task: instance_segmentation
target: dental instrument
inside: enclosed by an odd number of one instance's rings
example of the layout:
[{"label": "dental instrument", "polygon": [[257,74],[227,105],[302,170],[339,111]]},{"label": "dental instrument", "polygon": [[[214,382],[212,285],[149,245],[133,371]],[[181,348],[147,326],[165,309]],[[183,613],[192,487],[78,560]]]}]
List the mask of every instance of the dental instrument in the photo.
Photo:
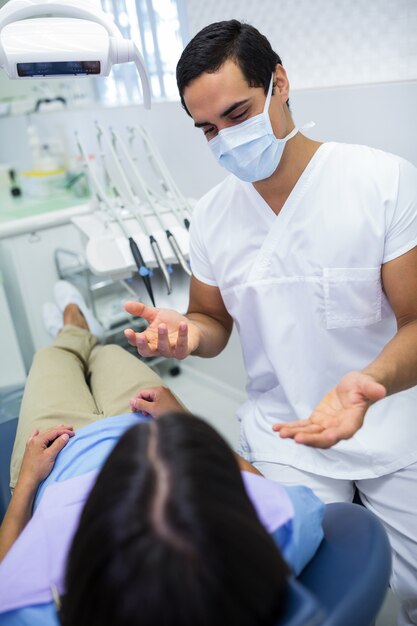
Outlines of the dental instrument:
[{"label": "dental instrument", "polygon": [[155,302],[150,277],[150,271],[145,263],[139,248],[135,240],[128,232],[117,210],[114,208],[102,186],[100,181],[89,161],[87,154],[79,138],[78,133],[75,133],[76,143],[81,156],[82,156],[84,165],[88,172],[89,178],[92,184],[99,206],[104,205],[109,213],[117,222],[122,233],[128,241],[130,249],[138,270],[139,275],[143,282],[153,305],[155,306]]},{"label": "dental instrument", "polygon": [[[139,224],[142,230],[147,236],[156,261],[164,279],[167,289],[169,295],[172,290],[171,279],[166,265],[157,240],[150,231],[147,224],[140,211],[138,200],[124,172],[122,164],[118,154],[106,131],[105,131],[97,121],[95,123],[97,131],[97,140],[100,147],[102,165],[107,179],[116,196],[120,199],[124,207],[127,208]],[[110,171],[107,165],[105,152],[102,148],[102,138],[112,159],[113,164],[123,184],[122,186],[117,185],[114,179],[114,173],[110,174]]]},{"label": "dental instrument", "polygon": [[139,134],[143,142],[148,159],[161,184],[162,188],[167,195],[169,199],[173,201],[174,205],[182,215],[184,224],[188,231],[190,224],[189,220],[186,215],[185,208],[189,216],[192,214],[192,208],[189,202],[181,192],[164,162],[156,145],[148,133],[143,126],[135,125],[128,129],[130,133],[130,137],[129,141],[131,149],[136,133]]},{"label": "dental instrument", "polygon": [[115,130],[111,129],[113,145],[116,151],[119,149],[123,156],[125,161],[128,165],[132,177],[131,180],[132,193],[136,196],[141,191],[145,197],[147,203],[158,222],[164,232],[177,259],[179,264],[186,273],[191,277],[191,271],[178,242],[175,236],[163,220],[162,212],[158,203],[154,199],[148,188],[146,183],[139,171],[137,161],[137,157],[132,157],[120,136]]},{"label": "dental instrument", "polygon": [[[133,41],[124,39],[120,31],[108,15],[89,0],[10,0],[0,10],[0,67],[4,69],[10,79],[50,78],[88,76],[107,76],[113,65],[133,61],[140,76],[144,106],[150,108],[151,99],[149,82],[143,59],[139,50]],[[48,13],[52,17],[44,17]]]}]

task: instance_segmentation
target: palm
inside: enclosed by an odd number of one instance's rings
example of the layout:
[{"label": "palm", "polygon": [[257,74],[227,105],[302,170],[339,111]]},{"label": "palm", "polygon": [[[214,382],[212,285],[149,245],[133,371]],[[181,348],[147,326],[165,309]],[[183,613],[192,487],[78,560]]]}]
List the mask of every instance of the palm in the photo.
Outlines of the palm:
[{"label": "palm", "polygon": [[[338,439],[343,439],[351,437],[362,425],[369,402],[360,394],[353,392],[339,390],[337,386],[326,395],[313,411],[309,419],[312,426],[317,427],[312,429],[312,432],[324,432],[325,430],[338,432]],[[329,445],[336,443],[336,436],[334,442],[330,432],[327,433]]]},{"label": "palm", "polygon": [[384,397],[386,392],[384,387],[369,376],[358,372],[351,372],[344,377],[319,403],[312,412],[308,419],[274,425],[273,430],[280,433],[283,438],[293,438],[296,442],[327,449],[342,439],[350,439],[363,424],[366,412],[371,403]]},{"label": "palm", "polygon": [[169,309],[155,309],[155,316],[148,326],[145,332],[147,338],[150,343],[156,347],[158,342],[158,327],[162,324],[166,326],[170,342],[175,342],[177,337],[179,326],[181,322],[188,323],[187,318],[173,310]]},{"label": "palm", "polygon": [[185,316],[173,310],[148,307],[138,302],[129,302],[124,306],[130,314],[145,318],[148,323],[147,329],[141,333],[136,333],[130,329],[124,332],[130,344],[136,347],[141,356],[151,356],[158,355],[183,359],[196,349],[199,343],[199,328]]}]

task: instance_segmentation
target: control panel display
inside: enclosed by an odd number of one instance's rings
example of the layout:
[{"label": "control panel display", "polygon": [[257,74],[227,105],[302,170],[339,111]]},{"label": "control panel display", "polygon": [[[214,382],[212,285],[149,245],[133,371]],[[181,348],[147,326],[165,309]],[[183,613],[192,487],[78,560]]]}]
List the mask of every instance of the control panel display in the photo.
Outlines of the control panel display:
[{"label": "control panel display", "polygon": [[50,62],[19,63],[17,65],[17,72],[19,77],[33,77],[67,75],[99,75],[101,71],[100,61],[68,61]]}]

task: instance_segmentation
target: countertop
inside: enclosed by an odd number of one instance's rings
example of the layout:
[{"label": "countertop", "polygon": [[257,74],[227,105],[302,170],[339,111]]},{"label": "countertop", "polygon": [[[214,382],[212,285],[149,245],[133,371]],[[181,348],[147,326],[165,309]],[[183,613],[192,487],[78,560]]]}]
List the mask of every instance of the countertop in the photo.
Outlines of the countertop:
[{"label": "countertop", "polygon": [[53,194],[46,198],[31,198],[27,196],[21,196],[13,199],[8,190],[1,190],[0,195],[0,240],[20,234],[53,227],[70,222],[72,217],[90,212],[91,210],[88,198],[78,198],[73,195],[66,193]]}]

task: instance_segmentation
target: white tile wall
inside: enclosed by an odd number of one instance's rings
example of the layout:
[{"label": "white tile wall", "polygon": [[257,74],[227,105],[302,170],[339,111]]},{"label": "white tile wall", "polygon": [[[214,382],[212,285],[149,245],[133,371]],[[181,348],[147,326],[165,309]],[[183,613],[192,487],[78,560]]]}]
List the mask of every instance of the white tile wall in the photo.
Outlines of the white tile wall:
[{"label": "white tile wall", "polygon": [[212,22],[235,18],[251,23],[267,36],[276,52],[280,55],[287,70],[293,89],[413,80],[417,80],[417,0],[187,0],[187,6],[190,36],[194,35],[203,27]]}]

